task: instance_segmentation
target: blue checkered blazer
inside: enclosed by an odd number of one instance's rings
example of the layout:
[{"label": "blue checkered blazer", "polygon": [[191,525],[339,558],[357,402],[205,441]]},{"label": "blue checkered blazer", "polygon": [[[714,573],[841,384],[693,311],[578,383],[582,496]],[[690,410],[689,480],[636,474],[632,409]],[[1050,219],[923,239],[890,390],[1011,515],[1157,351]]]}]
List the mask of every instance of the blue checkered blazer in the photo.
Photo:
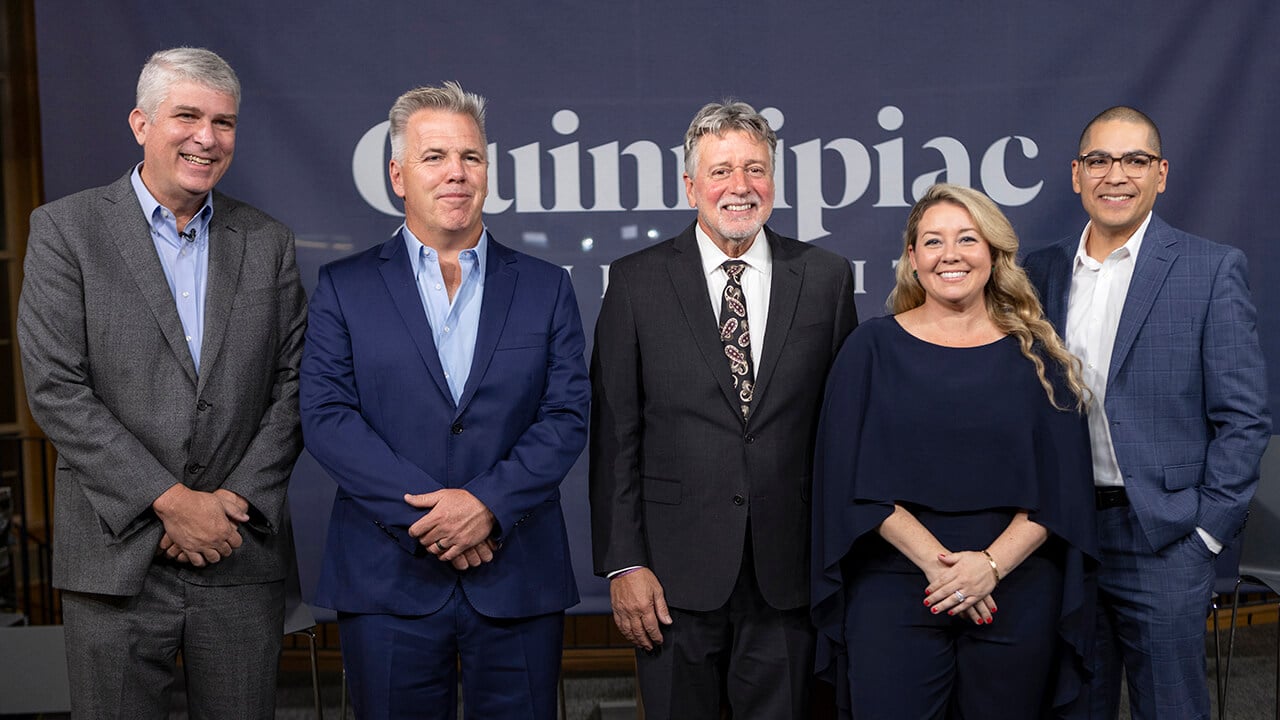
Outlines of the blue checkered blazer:
[{"label": "blue checkered blazer", "polygon": [[[1239,250],[1179,231],[1153,215],[1146,232],[1119,323],[1107,383],[1105,405],[1116,456],[1130,500],[1153,552],[1200,528],[1227,544],[1241,531],[1259,474],[1259,461],[1271,434],[1264,363],[1256,329],[1256,310],[1250,299],[1245,255]],[[1024,267],[1041,296],[1048,319],[1064,333],[1074,260],[1079,242],[1078,234],[1027,256]]]}]

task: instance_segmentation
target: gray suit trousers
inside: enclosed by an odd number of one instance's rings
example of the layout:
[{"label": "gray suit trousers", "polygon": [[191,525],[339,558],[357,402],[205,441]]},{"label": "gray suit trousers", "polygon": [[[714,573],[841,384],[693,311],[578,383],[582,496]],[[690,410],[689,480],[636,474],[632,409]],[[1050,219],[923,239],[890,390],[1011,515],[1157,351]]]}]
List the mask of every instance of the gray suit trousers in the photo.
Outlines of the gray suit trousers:
[{"label": "gray suit trousers", "polygon": [[63,606],[68,652],[73,719],[163,720],[169,716],[176,654],[182,649],[189,715],[192,719],[258,718],[268,720],[274,716],[277,666],[282,641],[284,581],[232,586],[200,586],[181,580],[176,564],[157,560],[148,571],[142,592],[130,597],[63,591]]}]

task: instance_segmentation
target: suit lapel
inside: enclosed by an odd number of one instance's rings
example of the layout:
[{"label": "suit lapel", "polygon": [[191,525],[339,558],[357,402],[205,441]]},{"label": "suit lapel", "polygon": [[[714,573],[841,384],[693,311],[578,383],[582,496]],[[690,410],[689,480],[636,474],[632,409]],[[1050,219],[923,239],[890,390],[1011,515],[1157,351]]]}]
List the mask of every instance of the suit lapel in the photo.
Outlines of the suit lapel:
[{"label": "suit lapel", "polygon": [[[245,237],[236,225],[235,204],[224,196],[215,195],[213,216],[209,227],[208,274],[205,301],[205,317],[201,348],[201,365],[205,368],[212,368],[225,339],[227,327],[238,286],[245,248]],[[201,387],[208,373],[201,373],[200,382]]]},{"label": "suit lapel", "polygon": [[514,251],[496,242],[490,236],[482,241],[488,241],[482,304],[471,369],[459,403],[459,411],[467,406],[484,376],[505,326],[509,313],[518,275],[515,264],[516,258]]},{"label": "suit lapel", "polygon": [[738,395],[731,382],[727,359],[724,355],[724,347],[720,341],[717,319],[711,307],[694,229],[692,224],[686,231],[676,238],[672,247],[676,252],[668,258],[668,272],[673,288],[697,347],[720,386],[725,398],[738,417]]},{"label": "suit lapel", "polygon": [[131,274],[132,278],[167,342],[193,385],[197,382],[196,368],[186,341],[174,299],[152,239],[148,219],[144,217],[131,183],[130,176],[126,176],[107,188],[101,204],[105,227],[112,229],[105,233],[116,246]]},{"label": "suit lapel", "polygon": [[756,372],[756,381],[751,417],[755,417],[774,370],[777,365],[795,314],[803,282],[804,264],[797,254],[788,250],[773,232],[766,227],[766,236],[772,251],[772,276],[764,345],[761,355],[760,366]]},{"label": "suit lapel", "polygon": [[379,269],[390,296],[431,377],[444,397],[452,404],[452,395],[449,389],[417,286],[403,236],[399,231],[384,244],[380,256],[382,263]]},{"label": "suit lapel", "polygon": [[1113,382],[1131,349],[1137,334],[1154,304],[1154,300],[1179,252],[1177,238],[1159,218],[1153,214],[1140,249],[1118,326],[1108,376],[1108,385]]}]

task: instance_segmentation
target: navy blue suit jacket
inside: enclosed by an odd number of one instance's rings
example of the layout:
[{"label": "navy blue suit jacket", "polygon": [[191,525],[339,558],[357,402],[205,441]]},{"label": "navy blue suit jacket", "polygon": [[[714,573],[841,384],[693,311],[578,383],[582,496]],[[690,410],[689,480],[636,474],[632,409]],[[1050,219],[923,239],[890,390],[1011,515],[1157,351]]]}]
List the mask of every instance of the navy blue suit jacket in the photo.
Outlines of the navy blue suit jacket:
[{"label": "navy blue suit jacket", "polygon": [[[1129,498],[1152,550],[1158,550],[1200,528],[1227,544],[1241,531],[1258,478],[1259,461],[1270,436],[1265,369],[1256,329],[1256,311],[1249,297],[1244,253],[1177,230],[1153,215],[1146,231],[1120,319],[1106,386],[1105,406],[1116,456]],[[1024,266],[1042,298],[1047,318],[1064,334],[1074,259],[1079,243],[1078,234],[1027,256]]]},{"label": "navy blue suit jacket", "polygon": [[[339,483],[315,603],[353,613],[428,614],[444,606],[459,580],[472,606],[488,617],[527,617],[562,610],[578,602],[558,488],[585,445],[590,390],[584,360],[584,334],[570,278],[564,270],[489,240],[479,329],[470,376],[457,405],[449,391],[401,234],[385,243],[323,267],[311,303],[299,389],[306,448]],[[423,550],[406,530],[425,513],[404,503],[403,494],[430,492],[444,488],[466,488],[495,514],[500,547],[492,562],[460,573]]]}]

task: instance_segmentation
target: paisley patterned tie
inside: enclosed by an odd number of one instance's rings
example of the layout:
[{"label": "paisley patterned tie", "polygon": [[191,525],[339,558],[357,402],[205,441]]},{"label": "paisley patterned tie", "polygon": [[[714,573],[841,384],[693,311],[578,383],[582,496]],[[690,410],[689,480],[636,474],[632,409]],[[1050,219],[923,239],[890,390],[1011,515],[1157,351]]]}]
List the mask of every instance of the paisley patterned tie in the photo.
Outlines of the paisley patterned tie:
[{"label": "paisley patterned tie", "polygon": [[737,390],[741,416],[744,421],[748,418],[754,389],[754,374],[747,311],[741,283],[741,276],[747,265],[743,260],[728,260],[721,266],[728,278],[722,296],[719,320],[720,324],[720,336],[729,365],[733,386]]}]

